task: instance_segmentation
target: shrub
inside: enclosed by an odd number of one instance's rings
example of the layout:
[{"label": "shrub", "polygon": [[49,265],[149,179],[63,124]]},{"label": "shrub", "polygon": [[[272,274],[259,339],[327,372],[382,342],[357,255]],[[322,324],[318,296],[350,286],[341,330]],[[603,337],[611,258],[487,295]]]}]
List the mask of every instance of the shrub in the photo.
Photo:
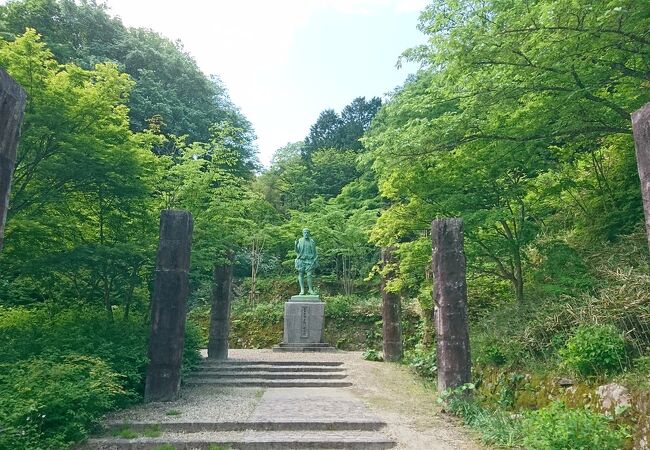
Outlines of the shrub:
[{"label": "shrub", "polygon": [[79,306],[78,308],[52,312],[44,308],[34,309],[18,308],[0,309],[0,342],[4,342],[0,349],[0,363],[10,363],[44,355],[53,356],[62,356],[73,354],[97,357],[106,362],[113,371],[121,375],[121,383],[126,390],[134,394],[141,394],[144,389],[144,379],[147,362],[147,338],[150,328],[142,322],[142,318],[133,317],[126,321],[122,320],[108,321],[102,309]]},{"label": "shrub", "polygon": [[369,361],[383,361],[383,358],[380,352],[374,349],[367,349],[362,353],[362,358]]},{"label": "shrub", "polygon": [[614,326],[598,325],[582,325],[576,329],[575,333],[568,339],[565,346],[558,352],[565,366],[584,376],[614,373],[622,370],[626,363],[627,359],[626,343],[620,332]]},{"label": "shrub", "polygon": [[449,411],[462,419],[465,424],[477,430],[485,443],[508,447],[513,447],[521,442],[521,422],[518,418],[499,408],[490,409],[483,406],[478,402],[473,394],[475,384],[468,383],[455,389],[450,389],[442,393],[438,399],[438,403],[443,403]]},{"label": "shrub", "polygon": [[35,358],[13,364],[5,364],[0,366],[0,442],[0,448],[25,449],[55,449],[64,448],[86,436],[94,422],[98,421],[104,413],[115,407],[128,395],[120,384],[120,377],[108,367],[106,363],[99,359],[80,355],[70,355],[51,359]]},{"label": "shrub", "polygon": [[429,349],[419,345],[414,350],[405,351],[404,362],[414,370],[419,375],[427,379],[433,379],[437,377],[437,365],[436,348]]},{"label": "shrub", "polygon": [[523,421],[524,448],[539,450],[589,450],[593,449],[606,450],[614,450],[620,447],[627,436],[625,429],[616,430],[610,427],[609,421],[605,416],[593,412],[587,409],[570,409],[562,402],[554,402],[539,410],[527,414]]},{"label": "shrub", "polygon": [[505,365],[508,359],[501,347],[497,345],[488,345],[485,347],[479,349],[483,350],[477,355],[477,361],[481,363],[488,364],[496,366],[501,366]]}]

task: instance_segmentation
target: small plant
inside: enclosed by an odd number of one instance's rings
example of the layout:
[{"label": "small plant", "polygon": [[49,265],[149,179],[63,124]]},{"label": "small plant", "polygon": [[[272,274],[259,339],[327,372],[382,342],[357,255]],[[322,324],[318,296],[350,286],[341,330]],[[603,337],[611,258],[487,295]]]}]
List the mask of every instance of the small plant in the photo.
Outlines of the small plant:
[{"label": "small plant", "polygon": [[113,435],[120,438],[127,439],[134,439],[139,437],[138,433],[128,426],[124,426],[124,427],[114,431]]},{"label": "small plant", "polygon": [[157,424],[149,427],[147,427],[143,430],[143,434],[145,437],[154,438],[160,437],[162,433],[160,427],[161,426]]},{"label": "small plant", "polygon": [[569,408],[562,402],[555,402],[539,410],[527,414],[522,423],[525,448],[540,450],[574,450],[584,449],[617,450],[628,436],[625,428],[613,429],[610,425],[608,418],[587,409],[575,409]]},{"label": "small plant", "polygon": [[168,416],[177,416],[181,415],[181,412],[177,410],[170,410],[165,413]]},{"label": "small plant", "polygon": [[610,325],[584,325],[577,328],[575,332],[567,341],[565,345],[559,352],[562,362],[566,367],[575,371],[580,375],[587,376],[616,373],[623,369],[627,360],[626,342],[620,332],[614,327]]},{"label": "small plant", "polygon": [[477,430],[480,434],[483,441],[488,444],[495,444],[500,446],[511,447],[518,445],[521,440],[521,423],[517,418],[501,409],[489,409],[482,406],[472,394],[475,389],[475,384],[469,383],[454,389],[449,389],[440,394],[438,402],[445,405],[448,411],[461,418],[465,424]]},{"label": "small plant", "polygon": [[369,361],[383,361],[383,358],[379,351],[378,351],[374,349],[367,349],[362,353],[362,358]]},{"label": "small plant", "polygon": [[162,445],[161,445],[154,447],[154,450],[178,450],[172,445],[168,444],[164,444]]},{"label": "small plant", "polygon": [[427,379],[433,379],[437,377],[437,358],[435,349],[428,349],[419,345],[413,350],[407,352],[404,359],[405,363],[413,369],[419,375]]},{"label": "small plant", "polygon": [[210,448],[210,450],[231,450],[231,447],[225,447],[218,445],[211,445]]},{"label": "small plant", "polygon": [[483,356],[484,362],[498,367],[506,364],[507,358],[505,354],[499,346],[495,345],[491,345],[484,349]]}]

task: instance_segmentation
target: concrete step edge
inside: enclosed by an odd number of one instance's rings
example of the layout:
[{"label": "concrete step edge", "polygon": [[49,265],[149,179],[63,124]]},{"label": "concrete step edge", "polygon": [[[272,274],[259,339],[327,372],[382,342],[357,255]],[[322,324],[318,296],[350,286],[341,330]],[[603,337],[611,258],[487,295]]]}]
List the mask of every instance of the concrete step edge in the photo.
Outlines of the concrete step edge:
[{"label": "concrete step edge", "polygon": [[232,359],[224,360],[213,360],[208,358],[202,360],[201,364],[229,365],[250,365],[289,366],[297,365],[298,366],[342,366],[344,363],[340,361],[303,361],[299,360],[293,361],[285,361],[253,360],[236,360]]},{"label": "concrete step edge", "polygon": [[318,372],[322,373],[326,372],[331,373],[336,373],[345,372],[345,367],[318,366],[255,366],[251,365],[245,366],[237,366],[203,365],[197,370],[206,371],[233,372],[249,371],[262,372]]},{"label": "concrete step edge", "polygon": [[223,379],[232,378],[243,378],[266,379],[343,379],[347,377],[347,374],[343,373],[330,373],[284,372],[268,372],[264,373],[256,372],[223,372],[201,371],[189,375],[187,379],[202,378],[219,378]]},{"label": "concrete step edge", "polygon": [[162,432],[181,432],[185,433],[204,432],[251,431],[378,431],[386,426],[386,422],[376,419],[368,419],[342,420],[278,421],[253,420],[245,421],[224,421],[218,422],[212,421],[171,422],[149,421],[109,421],[104,424],[104,429],[111,432],[126,428],[139,432],[154,428],[158,429]]},{"label": "concrete step edge", "polygon": [[302,380],[298,379],[294,380],[289,379],[285,380],[244,379],[234,380],[210,379],[202,379],[192,379],[185,382],[186,385],[209,385],[231,387],[245,386],[264,387],[347,387],[352,386],[352,383],[346,381],[326,380]]},{"label": "concrete step edge", "polygon": [[316,448],[325,449],[332,449],[336,448],[373,450],[378,449],[389,449],[396,445],[395,441],[375,432],[349,432],[340,431],[332,433],[320,432],[311,433],[299,432],[292,434],[288,432],[280,432],[274,436],[274,432],[246,432],[236,436],[225,433],[203,433],[201,437],[195,436],[191,432],[183,436],[179,434],[172,436],[163,435],[157,438],[140,438],[134,439],[112,438],[98,438],[90,439],[80,447],[88,450],[111,449],[150,450],[165,444],[172,445],[176,450],[195,449],[208,450],[213,445],[219,445],[241,450],[296,449]]}]

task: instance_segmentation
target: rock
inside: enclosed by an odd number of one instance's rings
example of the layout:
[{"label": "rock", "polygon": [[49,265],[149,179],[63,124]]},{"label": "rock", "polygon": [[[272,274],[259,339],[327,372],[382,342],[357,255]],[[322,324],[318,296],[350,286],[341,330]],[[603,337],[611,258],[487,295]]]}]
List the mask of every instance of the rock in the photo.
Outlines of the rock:
[{"label": "rock", "polygon": [[601,385],[595,390],[599,398],[599,403],[603,410],[614,410],[623,407],[631,407],[631,397],[628,389],[621,385],[614,383],[609,383],[611,384]]},{"label": "rock", "polygon": [[574,382],[574,381],[568,378],[561,378],[557,380],[557,384],[562,387],[568,387],[573,386]]}]

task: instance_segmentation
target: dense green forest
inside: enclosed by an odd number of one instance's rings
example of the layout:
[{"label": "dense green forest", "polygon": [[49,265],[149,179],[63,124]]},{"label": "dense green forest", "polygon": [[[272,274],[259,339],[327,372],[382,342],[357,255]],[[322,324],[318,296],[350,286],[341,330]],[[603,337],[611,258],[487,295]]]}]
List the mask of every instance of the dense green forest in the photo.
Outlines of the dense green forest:
[{"label": "dense green forest", "polygon": [[[524,397],[526,373],[544,380],[569,374],[583,384],[613,380],[645,395],[650,391],[650,265],[629,114],[650,101],[650,3],[636,0],[434,1],[421,13],[419,26],[428,43],[405,51],[400,59],[418,63],[420,69],[385,98],[357,97],[340,111],[324,109],[303,140],[278,149],[267,169],[257,159],[253,126],[234,105],[218,77],[203,74],[186,49],[151,30],[127,28],[93,0],[14,0],[0,7],[0,64],[28,93],[0,268],[0,448],[62,448],[84,438],[104,412],[142,400],[149,307],[160,210],[183,207],[195,216],[185,368],[190,371],[205,340],[214,267],[234,251],[236,280],[231,346],[267,347],[281,341],[283,302],[294,292],[293,241],[307,225],[317,241],[321,260],[317,284],[326,301],[327,338],[342,349],[364,349],[371,358],[381,346],[380,280],[379,249],[392,246],[397,256],[396,276],[387,286],[402,297],[405,361],[427,378],[435,372],[430,223],[436,217],[461,217],[465,222],[471,337],[477,396],[456,410],[493,445],[523,445],[512,410],[547,407],[550,393],[537,385],[544,398]],[[553,403],[539,420],[577,420]],[[544,448],[535,430],[527,429],[527,448]],[[611,429],[608,423],[592,422],[595,437]],[[635,417],[622,415],[621,422],[634,423]]]}]

